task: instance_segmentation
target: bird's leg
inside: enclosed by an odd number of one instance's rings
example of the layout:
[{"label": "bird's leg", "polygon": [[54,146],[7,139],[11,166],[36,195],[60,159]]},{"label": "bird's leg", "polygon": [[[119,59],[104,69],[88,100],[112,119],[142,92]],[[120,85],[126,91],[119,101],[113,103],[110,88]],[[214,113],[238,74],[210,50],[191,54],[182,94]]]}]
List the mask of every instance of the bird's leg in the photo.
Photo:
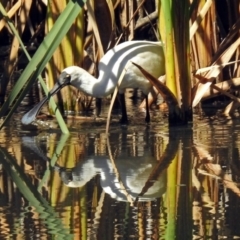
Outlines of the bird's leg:
[{"label": "bird's leg", "polygon": [[96,98],[96,115],[98,118],[101,113],[101,107],[102,99],[100,98]]},{"label": "bird's leg", "polygon": [[149,108],[148,99],[148,95],[145,95],[146,107],[146,115],[145,122],[148,123],[150,122],[150,117]]},{"label": "bird's leg", "polygon": [[120,121],[121,124],[127,124],[128,122],[127,112],[126,110],[125,95],[126,94],[123,93],[119,94],[119,98],[121,105],[122,113],[122,117]]}]

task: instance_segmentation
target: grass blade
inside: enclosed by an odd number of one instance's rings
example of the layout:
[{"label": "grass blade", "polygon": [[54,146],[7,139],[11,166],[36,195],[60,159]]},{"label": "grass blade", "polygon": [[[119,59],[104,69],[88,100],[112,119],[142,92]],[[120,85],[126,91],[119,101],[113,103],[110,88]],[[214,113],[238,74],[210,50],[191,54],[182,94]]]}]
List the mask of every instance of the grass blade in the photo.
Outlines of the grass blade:
[{"label": "grass blade", "polygon": [[[4,116],[4,115],[14,101],[16,100],[17,96],[19,95],[18,99],[12,107],[9,113],[2,124],[0,125],[0,129],[4,126],[11,116],[17,107],[24,97],[26,93],[30,88],[35,80],[41,73],[57,47],[69,29],[72,23],[75,19],[83,6],[85,0],[77,0],[75,1],[71,0],[68,4],[63,12],[57,20],[51,30],[45,38],[34,55],[32,59],[24,70],[13,89],[9,95],[9,96],[3,105],[0,111],[0,117]],[[60,127],[64,133],[68,133],[68,130],[61,127],[64,121],[60,121]],[[60,111],[56,110],[56,117],[61,116]],[[19,94],[22,89],[25,85],[28,79],[29,80],[25,89]],[[50,100],[51,106],[55,102]],[[45,86],[44,91],[48,92]],[[51,108],[56,109],[56,105]]]}]

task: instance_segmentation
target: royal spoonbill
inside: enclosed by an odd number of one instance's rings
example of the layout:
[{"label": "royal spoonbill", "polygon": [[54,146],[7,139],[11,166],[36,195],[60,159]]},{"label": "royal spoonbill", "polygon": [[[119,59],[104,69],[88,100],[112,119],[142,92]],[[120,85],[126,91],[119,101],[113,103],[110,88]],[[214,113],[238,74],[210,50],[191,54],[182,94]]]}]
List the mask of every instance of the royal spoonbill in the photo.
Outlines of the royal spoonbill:
[{"label": "royal spoonbill", "polygon": [[22,121],[23,124],[29,124],[35,120],[36,116],[45,102],[53,95],[66,85],[71,85],[90,96],[98,98],[102,98],[111,94],[117,85],[120,76],[125,67],[126,72],[119,87],[119,91],[122,110],[122,118],[120,122],[124,124],[128,122],[124,94],[125,88],[138,88],[142,90],[146,100],[146,116],[145,121],[150,123],[150,117],[148,105],[148,94],[152,89],[152,85],[143,75],[138,68],[130,63],[132,62],[136,63],[142,67],[153,76],[157,78],[165,74],[165,60],[163,50],[162,42],[142,41],[128,41],[118,45],[109,50],[102,58],[99,63],[98,70],[99,68],[99,77],[96,78],[83,69],[77,66],[69,66],[62,71],[56,83],[49,93],[49,95],[44,98],[28,112],[23,116]]}]

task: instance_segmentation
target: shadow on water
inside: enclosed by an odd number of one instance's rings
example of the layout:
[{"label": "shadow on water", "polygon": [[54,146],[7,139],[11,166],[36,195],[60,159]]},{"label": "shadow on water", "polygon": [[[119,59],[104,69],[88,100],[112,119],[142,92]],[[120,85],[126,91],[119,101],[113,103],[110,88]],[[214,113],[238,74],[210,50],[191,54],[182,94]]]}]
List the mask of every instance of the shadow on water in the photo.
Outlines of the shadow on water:
[{"label": "shadow on water", "polygon": [[176,128],[169,131],[162,126],[152,125],[146,128],[144,125],[113,128],[107,138],[103,128],[86,123],[79,130],[72,133],[70,137],[62,136],[57,132],[32,132],[21,129],[3,130],[0,134],[0,162],[2,167],[0,171],[0,188],[1,216],[0,239],[10,238],[35,239],[39,238],[74,239],[180,239],[209,238],[213,239],[224,238],[230,239],[240,237],[238,218],[240,207],[240,191],[238,186],[240,169],[239,162],[239,141],[238,134],[240,126],[239,122],[229,124],[196,122],[193,126],[182,128]]}]

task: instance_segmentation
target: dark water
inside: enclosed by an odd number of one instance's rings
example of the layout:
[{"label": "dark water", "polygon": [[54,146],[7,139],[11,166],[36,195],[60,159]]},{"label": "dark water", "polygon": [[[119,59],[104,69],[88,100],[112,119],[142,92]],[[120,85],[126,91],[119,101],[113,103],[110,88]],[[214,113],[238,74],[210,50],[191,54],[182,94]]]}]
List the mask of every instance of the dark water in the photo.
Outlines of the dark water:
[{"label": "dark water", "polygon": [[170,131],[163,116],[155,116],[152,124],[147,128],[143,122],[144,115],[139,114],[132,114],[130,126],[121,128],[117,123],[112,122],[109,135],[105,135],[105,122],[67,120],[71,131],[71,136],[62,136],[55,122],[48,122],[47,126],[29,127],[21,126],[19,119],[21,115],[16,114],[9,126],[0,131],[0,239],[141,239],[240,239],[240,198],[239,182],[240,178],[239,137],[240,121],[210,120],[195,120],[192,126],[176,128]]}]

